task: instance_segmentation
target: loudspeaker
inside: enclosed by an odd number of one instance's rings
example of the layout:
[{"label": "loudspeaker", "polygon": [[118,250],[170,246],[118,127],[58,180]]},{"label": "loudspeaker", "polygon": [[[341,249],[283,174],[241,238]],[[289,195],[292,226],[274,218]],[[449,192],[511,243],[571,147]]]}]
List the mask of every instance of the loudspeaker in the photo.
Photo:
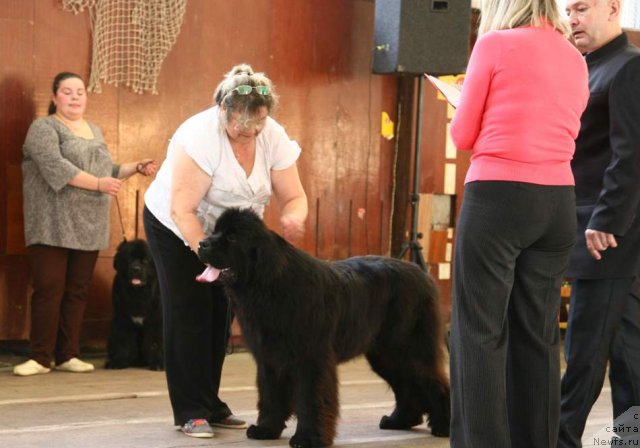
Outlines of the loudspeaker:
[{"label": "loudspeaker", "polygon": [[464,72],[468,61],[469,35],[471,8],[470,0],[375,0],[375,26],[373,72],[380,74],[417,74],[428,73],[434,75],[458,74]]}]

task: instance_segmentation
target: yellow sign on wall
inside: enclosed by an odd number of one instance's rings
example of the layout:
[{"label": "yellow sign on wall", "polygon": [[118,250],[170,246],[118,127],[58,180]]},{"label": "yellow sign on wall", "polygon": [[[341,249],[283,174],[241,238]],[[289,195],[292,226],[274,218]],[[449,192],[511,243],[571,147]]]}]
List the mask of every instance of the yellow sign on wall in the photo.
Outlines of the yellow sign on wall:
[{"label": "yellow sign on wall", "polygon": [[381,118],[381,136],[386,139],[389,140],[393,139],[394,135],[394,122],[392,121],[387,113],[383,111]]}]

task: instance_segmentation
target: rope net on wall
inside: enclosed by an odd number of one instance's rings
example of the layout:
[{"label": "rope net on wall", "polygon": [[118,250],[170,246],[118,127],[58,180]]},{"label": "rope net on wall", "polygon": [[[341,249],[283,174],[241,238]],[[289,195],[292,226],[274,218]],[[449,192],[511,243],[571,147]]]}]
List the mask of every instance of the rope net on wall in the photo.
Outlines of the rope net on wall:
[{"label": "rope net on wall", "polygon": [[157,94],[156,83],[162,63],[176,40],[183,20],[187,0],[62,0],[63,8],[76,14],[88,9],[90,14],[93,43],[91,72],[87,89],[93,92],[101,92],[101,82],[117,85],[123,84],[139,94],[149,91]]}]

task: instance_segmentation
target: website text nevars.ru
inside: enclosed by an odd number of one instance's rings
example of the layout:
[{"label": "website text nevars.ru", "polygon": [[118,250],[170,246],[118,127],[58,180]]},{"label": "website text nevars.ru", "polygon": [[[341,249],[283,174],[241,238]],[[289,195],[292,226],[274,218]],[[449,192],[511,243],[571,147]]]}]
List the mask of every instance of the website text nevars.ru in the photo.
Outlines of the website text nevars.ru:
[{"label": "website text nevars.ru", "polygon": [[618,438],[614,436],[616,438],[609,439],[593,438],[593,446],[605,446],[632,447],[636,446],[640,447],[640,439],[634,440],[625,440]]}]

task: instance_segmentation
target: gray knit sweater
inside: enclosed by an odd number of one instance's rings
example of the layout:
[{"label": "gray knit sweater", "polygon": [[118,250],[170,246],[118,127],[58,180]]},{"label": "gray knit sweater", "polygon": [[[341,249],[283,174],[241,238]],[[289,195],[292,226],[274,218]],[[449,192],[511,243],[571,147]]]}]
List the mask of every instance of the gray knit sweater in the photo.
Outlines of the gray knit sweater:
[{"label": "gray knit sweater", "polygon": [[86,139],[76,136],[64,125],[51,115],[34,121],[28,131],[23,149],[24,156],[22,164],[24,205],[25,236],[27,245],[41,244],[80,250],[98,250],[108,246],[109,236],[109,209],[110,199],[108,195],[71,186],[67,183],[80,172],[84,171],[97,177],[117,176],[119,165],[114,165],[99,128],[93,124],[89,123],[94,135],[94,139]]}]

